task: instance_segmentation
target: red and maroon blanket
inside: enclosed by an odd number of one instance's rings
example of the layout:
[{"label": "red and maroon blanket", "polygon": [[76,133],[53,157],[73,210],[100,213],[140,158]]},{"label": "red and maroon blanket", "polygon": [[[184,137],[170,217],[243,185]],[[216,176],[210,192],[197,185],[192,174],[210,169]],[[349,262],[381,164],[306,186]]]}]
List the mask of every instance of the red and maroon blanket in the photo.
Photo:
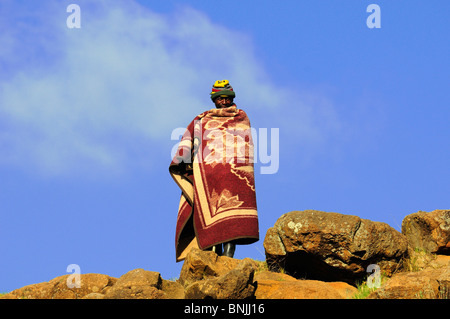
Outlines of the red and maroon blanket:
[{"label": "red and maroon blanket", "polygon": [[215,245],[233,240],[237,244],[249,244],[259,240],[258,220],[254,177],[253,154],[253,143],[249,119],[244,111],[233,106],[226,108],[209,110],[197,116],[188,126],[180,142],[176,153],[169,167],[169,172],[182,191],[179,205],[176,229],[176,261],[182,261],[190,249],[197,247],[203,250]]}]

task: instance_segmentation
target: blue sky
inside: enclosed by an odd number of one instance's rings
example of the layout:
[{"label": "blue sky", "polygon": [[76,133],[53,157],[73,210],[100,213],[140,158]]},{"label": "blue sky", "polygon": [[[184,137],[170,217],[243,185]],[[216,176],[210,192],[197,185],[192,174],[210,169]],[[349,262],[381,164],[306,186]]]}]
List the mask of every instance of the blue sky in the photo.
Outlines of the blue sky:
[{"label": "blue sky", "polygon": [[[399,231],[403,217],[414,212],[449,208],[449,121],[450,27],[447,20],[449,1],[373,1],[350,0],[328,1],[228,1],[224,4],[208,1],[54,1],[6,1],[0,3],[0,208],[0,291],[6,291],[66,274],[67,265],[78,264],[82,273],[101,273],[117,277],[137,267],[160,272],[164,279],[178,277],[182,263],[175,263],[174,232],[180,192],[168,173],[171,151],[177,141],[170,138],[173,130],[185,126],[198,114],[212,107],[208,94],[213,83],[219,79],[229,79],[237,94],[236,104],[247,112],[254,129],[279,129],[279,168],[275,174],[260,174],[260,168],[269,164],[256,162],[256,186],[260,228],[260,242],[247,246],[238,246],[234,257],[264,259],[263,239],[267,230],[283,214],[293,210],[313,209],[354,215],[387,223]],[[381,28],[371,29],[366,26],[367,5],[377,3],[381,10]],[[66,8],[73,2],[81,8],[81,28],[68,29]]]}]

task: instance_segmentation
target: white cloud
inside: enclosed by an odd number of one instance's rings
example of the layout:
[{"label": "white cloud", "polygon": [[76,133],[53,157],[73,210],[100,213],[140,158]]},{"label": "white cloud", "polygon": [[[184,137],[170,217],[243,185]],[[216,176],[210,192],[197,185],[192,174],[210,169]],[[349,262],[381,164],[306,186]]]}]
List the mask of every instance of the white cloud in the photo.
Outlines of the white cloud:
[{"label": "white cloud", "polygon": [[[2,17],[2,48],[0,52],[6,71],[0,78],[0,163],[35,169],[43,173],[55,175],[100,168],[112,171],[120,171],[127,165],[151,160],[151,146],[161,145],[160,140],[169,141],[171,129],[185,125],[197,114],[212,106],[208,96],[211,85],[217,79],[229,78],[236,90],[239,100],[244,105],[276,114],[288,105],[292,105],[292,90],[278,87],[271,82],[263,66],[258,60],[248,36],[214,23],[203,13],[190,8],[183,8],[172,14],[158,14],[131,1],[100,2],[96,5],[80,3],[82,20],[81,29],[68,29],[65,24],[68,13],[59,1],[48,1],[26,14],[20,14],[25,8],[8,1],[9,11],[17,14]],[[297,101],[294,107],[304,130],[300,135],[306,137],[315,131],[312,119],[315,113],[311,107]]]}]

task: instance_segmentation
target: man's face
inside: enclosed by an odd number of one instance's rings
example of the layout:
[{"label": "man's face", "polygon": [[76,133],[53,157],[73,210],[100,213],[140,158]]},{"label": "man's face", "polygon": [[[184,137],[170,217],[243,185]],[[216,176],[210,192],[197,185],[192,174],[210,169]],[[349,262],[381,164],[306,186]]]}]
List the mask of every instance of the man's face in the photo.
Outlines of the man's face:
[{"label": "man's face", "polygon": [[233,105],[233,99],[230,97],[224,97],[218,96],[214,101],[214,105],[215,103],[216,108],[222,108],[229,107]]}]

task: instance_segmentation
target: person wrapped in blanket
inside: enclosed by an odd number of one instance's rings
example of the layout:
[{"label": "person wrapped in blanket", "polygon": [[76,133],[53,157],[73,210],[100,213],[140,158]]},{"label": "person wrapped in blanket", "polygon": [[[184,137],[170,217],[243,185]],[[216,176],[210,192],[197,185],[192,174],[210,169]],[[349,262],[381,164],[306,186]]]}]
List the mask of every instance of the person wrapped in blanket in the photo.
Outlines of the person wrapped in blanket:
[{"label": "person wrapped in blanket", "polygon": [[210,95],[215,107],[196,116],[187,128],[181,139],[176,153],[169,167],[169,172],[182,191],[178,211],[176,231],[176,261],[182,261],[193,247],[204,250],[212,250],[221,256],[234,257],[236,245],[249,244],[259,241],[259,234],[253,163],[253,143],[249,119],[243,109],[238,109],[234,101],[236,95],[228,80],[219,80],[214,83]]}]

